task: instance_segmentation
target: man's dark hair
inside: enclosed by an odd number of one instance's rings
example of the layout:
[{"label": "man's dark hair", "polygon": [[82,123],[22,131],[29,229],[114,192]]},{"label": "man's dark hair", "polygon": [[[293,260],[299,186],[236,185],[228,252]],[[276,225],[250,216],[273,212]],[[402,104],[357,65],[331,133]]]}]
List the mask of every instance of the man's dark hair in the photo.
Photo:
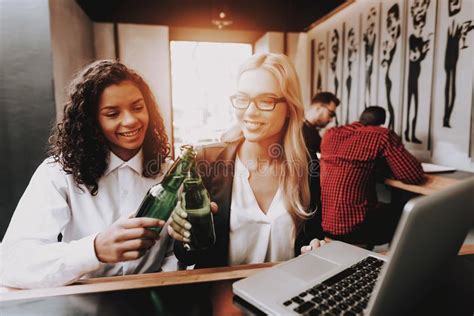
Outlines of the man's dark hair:
[{"label": "man's dark hair", "polygon": [[359,120],[363,125],[368,126],[378,126],[384,124],[386,119],[386,113],[385,109],[379,106],[369,106],[364,110],[360,116]]},{"label": "man's dark hair", "polygon": [[312,97],[311,104],[317,103],[321,103],[328,104],[333,101],[336,105],[337,107],[340,103],[340,101],[333,93],[329,92],[321,92]]}]

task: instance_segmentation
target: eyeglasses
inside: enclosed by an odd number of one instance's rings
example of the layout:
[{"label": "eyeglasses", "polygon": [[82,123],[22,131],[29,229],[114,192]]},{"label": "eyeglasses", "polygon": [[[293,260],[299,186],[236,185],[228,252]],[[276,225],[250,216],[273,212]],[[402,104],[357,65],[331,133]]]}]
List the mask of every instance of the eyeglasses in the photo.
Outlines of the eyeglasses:
[{"label": "eyeglasses", "polygon": [[252,101],[257,108],[262,111],[273,111],[276,105],[282,102],[286,102],[286,98],[284,97],[277,98],[268,96],[266,96],[251,98],[246,96],[238,95],[234,95],[229,98],[234,108],[239,109],[247,109]]}]

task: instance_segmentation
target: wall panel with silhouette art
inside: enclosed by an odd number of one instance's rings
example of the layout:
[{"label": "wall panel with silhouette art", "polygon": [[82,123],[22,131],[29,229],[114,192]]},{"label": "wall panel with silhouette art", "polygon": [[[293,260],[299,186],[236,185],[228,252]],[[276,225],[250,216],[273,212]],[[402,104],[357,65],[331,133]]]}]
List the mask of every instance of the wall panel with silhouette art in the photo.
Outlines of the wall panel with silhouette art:
[{"label": "wall panel with silhouette art", "polygon": [[[448,0],[439,2],[437,37],[437,49],[436,63],[437,69],[435,85],[434,102],[432,123],[434,136],[437,142],[435,148],[438,163],[450,164],[466,160],[464,154],[470,155],[471,119],[472,103],[474,40],[474,23],[473,18],[474,2],[470,0]],[[446,152],[457,153],[449,155],[442,155]]]},{"label": "wall panel with silhouette art", "polygon": [[405,69],[405,81],[403,107],[402,137],[406,146],[414,152],[421,158],[429,157],[429,144],[430,116],[432,92],[433,64],[435,41],[437,0],[409,0],[407,4],[407,27]]},{"label": "wall panel with silhouette art", "polygon": [[360,66],[359,79],[361,82],[359,94],[359,113],[363,111],[366,107],[373,105],[377,105],[377,86],[379,66],[380,21],[380,11],[381,3],[377,1],[365,1],[360,3],[361,43],[359,68]]},{"label": "wall panel with silhouette art", "polygon": [[311,55],[313,59],[311,62],[313,67],[312,73],[314,77],[313,77],[311,81],[313,85],[312,90],[311,88],[312,93],[311,97],[318,93],[322,91],[326,91],[327,87],[327,57],[328,59],[327,50],[327,39],[326,32],[323,30],[318,28],[314,34],[311,40],[313,44],[310,45],[312,50]]},{"label": "wall panel with silhouette art", "polygon": [[[472,105],[471,110],[471,116],[470,135],[470,147],[469,154],[472,162],[474,162],[474,96],[473,99],[471,101]],[[472,92],[474,95],[474,84],[473,86]],[[474,73],[474,68],[473,71]]]},{"label": "wall panel with silhouette art", "polygon": [[[327,41],[328,45],[327,50],[328,57],[327,61],[328,67],[327,91],[328,91],[334,94],[340,99],[342,98],[343,74],[343,54],[344,32],[343,24],[338,20],[334,20],[334,23],[330,23],[327,32]],[[344,110],[346,106],[343,102],[336,108],[337,118],[337,122],[341,125],[345,120]]]},{"label": "wall panel with silhouette art", "polygon": [[324,49],[320,49],[323,60],[321,64],[321,90],[334,90],[331,66],[331,30],[342,28],[344,32],[342,50],[342,78],[338,83],[342,105],[338,111],[344,111],[338,117],[340,125],[349,123],[357,119],[364,108],[369,105],[382,105],[387,111],[387,127],[391,128],[402,137],[406,148],[420,160],[455,167],[459,169],[474,172],[474,57],[474,0],[359,0],[323,19],[308,31],[308,41],[314,40],[314,54],[313,89],[315,94],[317,82],[318,42],[325,41]]},{"label": "wall panel with silhouette art", "polygon": [[345,106],[345,112],[343,116],[345,118],[340,122],[343,124],[348,124],[358,119],[359,114],[359,88],[360,84],[359,75],[359,65],[361,44],[360,29],[360,22],[359,18],[353,19],[348,18],[344,24],[345,36],[344,44],[343,63],[342,97],[341,101]]},{"label": "wall panel with silhouette art", "polygon": [[381,16],[381,27],[380,64],[378,86],[378,105],[385,108],[387,116],[385,126],[393,130],[401,136],[401,132],[403,93],[403,71],[405,52],[406,35],[405,26],[405,1],[401,0],[382,1]]}]

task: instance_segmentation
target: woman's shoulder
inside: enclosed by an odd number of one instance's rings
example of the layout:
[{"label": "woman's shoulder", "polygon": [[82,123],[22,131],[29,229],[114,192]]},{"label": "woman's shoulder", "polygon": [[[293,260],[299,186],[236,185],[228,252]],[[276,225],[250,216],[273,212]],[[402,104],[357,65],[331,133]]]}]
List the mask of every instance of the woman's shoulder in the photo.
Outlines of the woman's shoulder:
[{"label": "woman's shoulder", "polygon": [[198,152],[197,159],[199,161],[206,161],[211,162],[215,161],[220,158],[224,160],[234,159],[237,148],[240,143],[240,140],[229,142],[222,142],[212,143],[204,145],[197,146],[197,154]]},{"label": "woman's shoulder", "polygon": [[59,160],[51,156],[43,160],[43,162],[38,166],[37,171],[46,173],[52,176],[66,176],[67,174],[64,170],[64,169]]},{"label": "woman's shoulder", "polygon": [[40,185],[45,185],[52,184],[57,187],[67,186],[68,180],[67,178],[73,176],[65,172],[59,161],[58,161],[53,157],[49,157],[44,159],[42,163],[38,166],[33,175],[31,179],[31,183],[36,183]]},{"label": "woman's shoulder", "polygon": [[216,142],[214,143],[205,144],[203,145],[199,145],[196,147],[198,151],[213,150],[217,150],[225,148],[229,143],[227,142]]},{"label": "woman's shoulder", "polygon": [[208,162],[212,162],[216,160],[220,153],[225,149],[226,145],[227,144],[223,142],[219,142],[217,143],[213,143],[202,145],[197,146],[196,149],[197,153],[197,157],[196,158],[198,162],[204,161]]}]

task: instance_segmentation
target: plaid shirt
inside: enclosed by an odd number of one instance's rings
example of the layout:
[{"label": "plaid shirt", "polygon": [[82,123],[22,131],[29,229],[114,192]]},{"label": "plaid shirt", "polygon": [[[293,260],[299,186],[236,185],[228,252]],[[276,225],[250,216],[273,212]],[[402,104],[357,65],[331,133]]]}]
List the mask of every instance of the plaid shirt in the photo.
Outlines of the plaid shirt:
[{"label": "plaid shirt", "polygon": [[383,163],[385,170],[389,169],[395,178],[410,184],[417,184],[423,182],[424,174],[420,163],[404,147],[399,137],[393,132],[385,128],[376,126],[365,126],[358,122],[330,129],[322,139],[321,148],[321,178],[322,224],[324,231],[334,235],[343,235],[351,232],[364,221],[368,210],[375,207],[377,203],[376,182],[376,169]]}]

